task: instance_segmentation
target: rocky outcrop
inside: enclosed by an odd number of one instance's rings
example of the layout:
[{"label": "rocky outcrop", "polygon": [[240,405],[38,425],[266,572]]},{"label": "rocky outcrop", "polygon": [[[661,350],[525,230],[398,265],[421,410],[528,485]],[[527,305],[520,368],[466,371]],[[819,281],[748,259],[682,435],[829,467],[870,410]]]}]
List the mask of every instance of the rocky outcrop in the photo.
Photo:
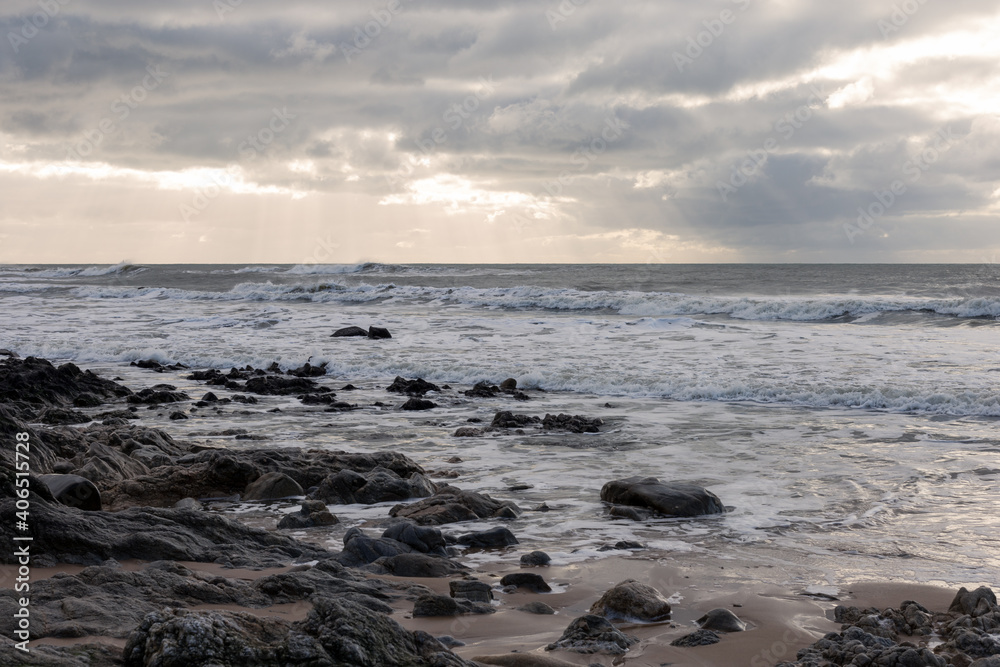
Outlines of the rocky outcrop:
[{"label": "rocky outcrop", "polygon": [[55,368],[48,360],[29,357],[25,359],[7,358],[0,362],[0,402],[33,406],[66,406],[78,404],[93,405],[96,398],[97,404],[132,395],[132,390],[112,381],[106,380],[89,371],[82,371],[71,362]]},{"label": "rocky outcrop", "polygon": [[520,514],[520,510],[515,504],[508,501],[496,501],[487,495],[459,489],[446,484],[432,496],[408,505],[397,505],[390,510],[390,516],[409,519],[421,525],[439,525],[477,519],[502,518],[515,518]]},{"label": "rocky outcrop", "polygon": [[621,620],[629,622],[654,623],[670,620],[671,614],[671,607],[668,601],[654,588],[631,579],[620,583],[608,591],[591,607],[590,612],[612,620]]},{"label": "rocky outcrop", "polygon": [[361,473],[350,470],[344,470],[327,476],[308,497],[332,504],[372,504],[384,502],[405,500],[416,497],[421,498],[430,496],[437,490],[437,486],[423,475],[415,472],[405,479],[393,471],[379,467],[367,472]]},{"label": "rocky outcrop", "polygon": [[664,483],[653,477],[635,477],[609,482],[601,489],[601,500],[613,504],[648,508],[664,516],[690,517],[725,512],[725,507],[717,496],[706,489],[695,485],[679,483]]}]

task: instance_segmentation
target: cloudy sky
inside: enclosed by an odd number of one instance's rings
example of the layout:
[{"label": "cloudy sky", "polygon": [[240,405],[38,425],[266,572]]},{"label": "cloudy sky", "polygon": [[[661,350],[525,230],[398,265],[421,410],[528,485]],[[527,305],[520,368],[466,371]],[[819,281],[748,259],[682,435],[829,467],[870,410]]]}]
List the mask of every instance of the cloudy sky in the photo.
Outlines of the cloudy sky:
[{"label": "cloudy sky", "polygon": [[333,3],[245,0],[169,0],[158,4],[106,0],[4,0],[0,13],[0,262],[352,262],[363,260],[398,262],[1000,262],[1000,11],[995,0],[716,0],[705,2],[673,0],[339,0]]}]

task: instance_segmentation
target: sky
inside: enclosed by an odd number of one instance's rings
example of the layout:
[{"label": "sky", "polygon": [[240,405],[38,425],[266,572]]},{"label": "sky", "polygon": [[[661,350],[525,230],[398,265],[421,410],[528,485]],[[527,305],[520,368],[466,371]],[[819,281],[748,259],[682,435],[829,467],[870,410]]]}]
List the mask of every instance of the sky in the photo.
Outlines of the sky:
[{"label": "sky", "polygon": [[1000,262],[1000,9],[994,0],[717,0],[697,3],[677,0],[404,0],[342,1],[168,0],[160,3],[5,0],[0,7],[0,263],[142,263],[565,262]]}]

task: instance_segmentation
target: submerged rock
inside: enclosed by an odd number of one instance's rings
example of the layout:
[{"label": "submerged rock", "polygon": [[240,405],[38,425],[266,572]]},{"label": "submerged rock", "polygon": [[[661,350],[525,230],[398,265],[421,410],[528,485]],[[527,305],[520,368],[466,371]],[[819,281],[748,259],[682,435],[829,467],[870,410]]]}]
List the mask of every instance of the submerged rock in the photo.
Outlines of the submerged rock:
[{"label": "submerged rock", "polygon": [[339,519],[331,513],[322,501],[306,500],[301,503],[300,511],[284,516],[276,526],[280,529],[303,529],[321,526],[335,525],[339,523]]},{"label": "submerged rock", "polygon": [[423,411],[432,409],[437,407],[439,405],[429,400],[413,397],[412,397],[403,404],[399,409],[406,411]]},{"label": "submerged rock", "polygon": [[670,646],[683,647],[696,647],[710,645],[719,643],[721,640],[718,635],[710,630],[701,629],[672,641]]},{"label": "submerged rock", "polygon": [[350,326],[339,329],[333,333],[331,337],[367,337],[369,332],[360,327],[354,326]]},{"label": "submerged rock", "polygon": [[606,592],[599,600],[592,605],[590,612],[612,620],[622,620],[631,622],[652,623],[669,620],[671,616],[671,607],[668,601],[654,588],[631,579],[622,582]]},{"label": "submerged rock", "polygon": [[725,508],[718,497],[703,487],[681,483],[664,483],[653,477],[636,477],[609,482],[601,489],[601,499],[609,503],[648,508],[667,516],[690,517],[709,514],[725,513]]}]

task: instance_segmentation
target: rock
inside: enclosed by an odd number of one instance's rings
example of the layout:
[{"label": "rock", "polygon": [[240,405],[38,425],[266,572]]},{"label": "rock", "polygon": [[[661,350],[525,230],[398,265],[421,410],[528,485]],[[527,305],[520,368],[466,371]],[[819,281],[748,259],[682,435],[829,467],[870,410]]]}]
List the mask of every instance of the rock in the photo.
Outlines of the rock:
[{"label": "rock", "polygon": [[59,474],[40,475],[38,479],[42,481],[56,500],[64,505],[87,511],[100,511],[102,507],[100,492],[94,483],[87,479],[77,475]]},{"label": "rock", "polygon": [[42,406],[67,406],[73,404],[76,399],[85,394],[106,401],[131,395],[131,390],[115,382],[103,379],[90,371],[81,371],[75,364],[68,363],[56,368],[47,360],[31,357],[21,360],[14,355],[0,362],[0,402],[20,402]]},{"label": "rock", "polygon": [[504,391],[512,391],[517,389],[517,383],[516,379],[508,378],[501,382],[500,389]]},{"label": "rock", "polygon": [[377,468],[372,471],[361,473],[350,470],[344,470],[330,475],[320,482],[317,489],[309,495],[310,499],[321,500],[330,504],[372,504],[384,502],[405,500],[416,497],[429,497],[437,490],[437,486],[423,475],[415,472],[405,480],[395,472],[384,468]]},{"label": "rock", "polygon": [[414,605],[413,612],[413,617],[426,617],[455,616],[467,614],[491,614],[496,612],[495,608],[491,604],[432,594],[419,596]]},{"label": "rock", "polygon": [[621,505],[645,507],[667,516],[689,517],[710,514],[717,514],[725,512],[725,507],[717,496],[704,488],[690,484],[674,483],[661,483],[658,479],[650,477],[643,478],[637,476],[609,482],[601,489],[601,499],[606,502]]},{"label": "rock", "polygon": [[515,518],[521,512],[514,503],[497,501],[486,495],[460,489],[446,485],[441,487],[432,496],[408,505],[397,505],[390,510],[390,516],[410,519],[421,525],[439,525],[469,520],[496,518]]},{"label": "rock", "polygon": [[618,630],[607,620],[601,616],[591,615],[586,615],[575,620],[571,623],[558,641],[547,646],[546,650],[562,650],[586,654],[603,653],[618,655],[626,653],[631,646],[639,642],[637,638],[628,636]]},{"label": "rock", "polygon": [[208,392],[200,399],[205,402],[218,402],[219,400],[218,396],[212,392]]},{"label": "rock", "polygon": [[513,586],[519,588],[524,588],[536,593],[546,593],[551,592],[551,588],[540,575],[532,573],[520,572],[505,575],[500,582],[502,586]]},{"label": "rock", "polygon": [[454,580],[449,583],[451,597],[465,599],[477,602],[489,603],[493,600],[492,587],[488,584],[484,582],[476,580]]},{"label": "rock", "polygon": [[55,407],[43,409],[35,418],[35,421],[49,425],[65,425],[84,424],[93,421],[91,417],[77,411]]},{"label": "rock", "polygon": [[273,500],[304,495],[303,488],[294,480],[281,472],[270,472],[261,476],[247,486],[243,495],[243,499],[249,501],[262,501]]},{"label": "rock", "polygon": [[[597,551],[604,552],[618,550],[641,550],[647,548],[643,544],[631,541],[618,541],[614,546],[607,545],[601,546]],[[612,515],[615,515],[613,510],[624,509],[633,509],[631,508],[624,508],[616,507],[612,509]]]},{"label": "rock", "polygon": [[326,368],[328,364],[325,362],[319,366],[312,366],[308,361],[304,365],[296,369],[291,369],[287,371],[287,374],[295,377],[302,378],[321,377],[326,375]]},{"label": "rock", "polygon": [[367,337],[369,332],[360,327],[354,326],[350,326],[339,329],[333,333],[331,337]]},{"label": "rock", "polygon": [[446,559],[419,553],[404,553],[396,556],[383,557],[362,569],[375,574],[390,575],[400,577],[427,578],[441,578],[465,574],[468,568],[462,565]]},{"label": "rock", "polygon": [[731,611],[727,609],[720,608],[712,610],[697,620],[702,629],[728,633],[745,631],[747,627],[746,623],[741,620]]},{"label": "rock", "polygon": [[301,505],[299,512],[286,515],[279,522],[277,526],[280,529],[303,529],[321,526],[335,525],[339,523],[339,519],[328,511],[326,504],[321,501],[305,500]]},{"label": "rock", "polygon": [[667,600],[654,588],[631,579],[620,583],[605,593],[590,609],[590,613],[600,615],[611,620],[645,623],[655,623],[669,620],[671,615],[671,607]]},{"label": "rock", "polygon": [[546,414],[542,422],[543,429],[548,430],[563,430],[575,433],[598,433],[604,421],[600,419],[590,419],[584,416],[563,414],[555,415]]},{"label": "rock", "polygon": [[[250,527],[217,514],[187,509],[134,508],[112,513],[104,511],[81,512],[47,500],[41,494],[43,482],[36,480],[31,497],[31,531],[33,553],[44,554],[45,562],[90,565],[101,563],[109,559],[170,560],[229,564],[234,567],[259,567],[282,566],[294,559],[329,559],[329,552],[268,531]],[[16,509],[14,497],[5,497],[0,500],[0,536],[12,537]],[[41,568],[41,556],[33,562]],[[10,562],[9,558],[0,557],[0,562]],[[45,496],[51,497],[45,487]]]},{"label": "rock", "polygon": [[474,667],[469,663],[454,655],[427,633],[407,631],[385,615],[351,600],[318,599],[304,621],[293,624],[283,620],[262,618],[239,612],[197,611],[167,609],[149,614],[130,636],[123,654],[125,667],[208,665],[215,667],[246,667],[250,665],[298,664],[319,666],[370,667],[376,665],[399,665],[449,667]]},{"label": "rock", "polygon": [[451,648],[461,647],[467,645],[463,642],[449,635],[445,635],[436,638],[441,644],[450,649]]},{"label": "rock", "polygon": [[190,418],[183,412],[176,411],[170,414],[169,419],[174,420],[186,420]]},{"label": "rock", "polygon": [[388,329],[374,326],[370,326],[368,332],[368,339],[391,339],[392,337]]},{"label": "rock", "polygon": [[405,394],[413,396],[422,396],[431,391],[441,392],[439,387],[420,378],[409,380],[397,376],[389,387],[385,388],[390,392]]},{"label": "rock", "polygon": [[547,604],[537,601],[534,601],[517,608],[517,610],[538,615],[553,615],[556,613],[554,609]]},{"label": "rock", "polygon": [[472,389],[464,392],[464,396],[478,398],[491,398],[497,396],[500,392],[500,388],[492,385],[487,382],[479,382],[474,385]]},{"label": "rock", "polygon": [[199,511],[203,509],[203,506],[200,502],[193,498],[185,498],[175,503],[174,508],[179,509],[199,510]]},{"label": "rock", "polygon": [[501,548],[514,545],[519,544],[517,539],[510,530],[504,527],[498,527],[493,529],[462,535],[457,538],[457,543],[467,546],[477,548]]},{"label": "rock", "polygon": [[969,591],[963,587],[959,591],[950,606],[948,611],[975,616],[984,615],[976,612],[982,600],[986,600],[986,604],[982,611],[989,611],[997,607],[997,599],[994,593],[990,588],[984,587],[977,588],[975,591]]},{"label": "rock", "polygon": [[383,538],[395,540],[404,544],[419,552],[444,556],[448,555],[445,538],[439,529],[426,526],[420,526],[408,521],[400,521],[387,528],[382,535]]},{"label": "rock", "polygon": [[491,424],[491,428],[502,428],[506,429],[515,428],[522,428],[541,423],[541,421],[538,417],[513,413],[509,411],[501,411],[496,413]]},{"label": "rock", "polygon": [[405,544],[394,540],[382,538],[377,539],[369,537],[358,528],[352,528],[344,536],[344,549],[334,557],[338,563],[347,567],[359,567],[373,563],[382,558],[395,556],[412,552],[412,548]]},{"label": "rock", "polygon": [[320,392],[325,393],[330,390],[325,387],[319,387],[315,381],[307,378],[289,378],[277,376],[268,376],[264,377],[253,377],[246,381],[245,391],[260,395],[285,396]]},{"label": "rock", "polygon": [[184,497],[211,498],[230,497],[241,493],[262,474],[261,469],[237,455],[226,452],[212,451],[208,457],[178,458],[179,465],[164,466],[148,471],[147,475],[129,476],[105,491],[106,505],[112,508],[136,505],[171,506]]},{"label": "rock", "polygon": [[157,385],[151,388],[145,388],[134,394],[127,397],[128,403],[136,405],[149,405],[153,406],[158,405],[180,402],[190,400],[190,397],[186,393],[176,391],[176,388],[171,385]]},{"label": "rock", "polygon": [[540,551],[534,551],[520,556],[520,564],[523,566],[531,566],[535,567],[540,566],[546,566],[550,564],[551,560],[550,556],[544,552]]},{"label": "rock", "polygon": [[686,635],[671,642],[671,646],[682,647],[697,647],[715,644],[721,642],[720,638],[716,633],[709,630],[702,629],[690,634]]},{"label": "rock", "polygon": [[438,405],[432,401],[413,397],[404,403],[400,408],[401,410],[408,411],[420,411],[429,410],[438,407]]},{"label": "rock", "polygon": [[503,667],[577,667],[574,663],[570,663],[565,661],[530,653],[526,654],[516,653],[499,655],[489,656],[477,656],[471,659],[478,663]]},{"label": "rock", "polygon": [[454,432],[453,437],[478,437],[484,434],[483,430],[471,427],[460,427]]}]

